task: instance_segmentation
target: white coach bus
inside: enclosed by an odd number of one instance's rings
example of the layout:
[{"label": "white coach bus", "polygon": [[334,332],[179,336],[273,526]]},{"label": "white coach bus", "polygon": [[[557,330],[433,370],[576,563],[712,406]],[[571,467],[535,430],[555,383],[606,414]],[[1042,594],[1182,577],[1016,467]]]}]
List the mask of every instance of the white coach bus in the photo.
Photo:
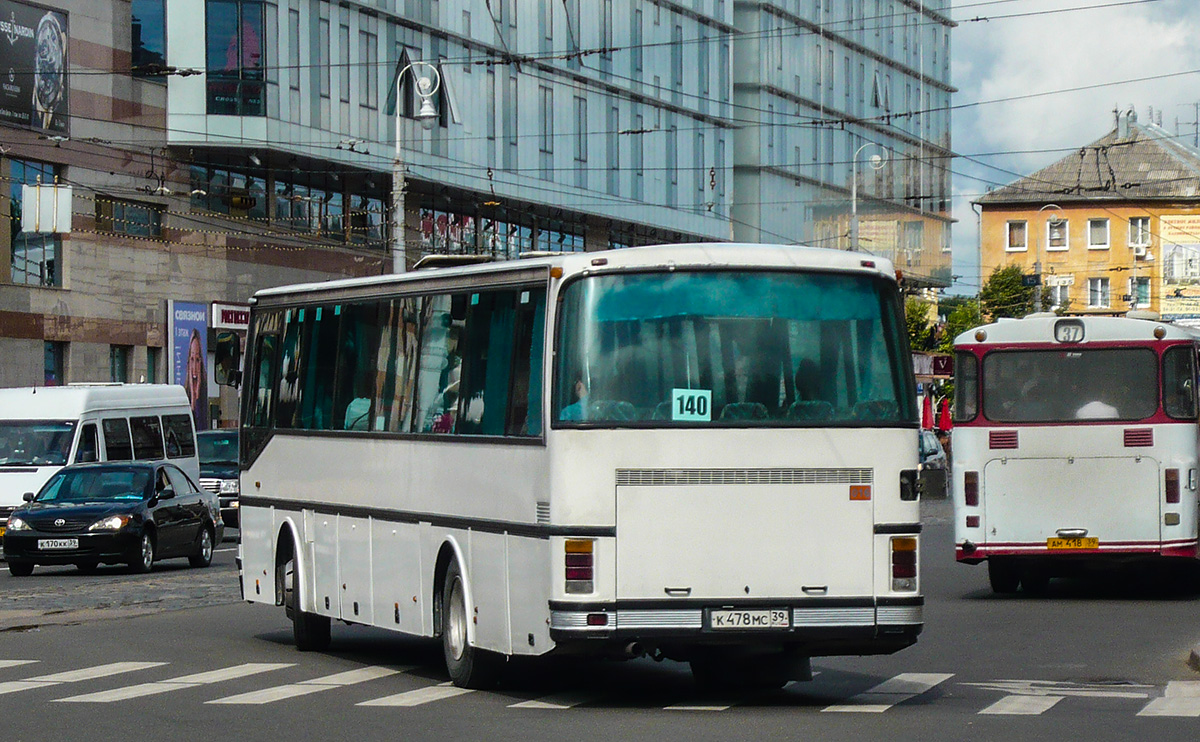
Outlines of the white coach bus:
[{"label": "white coach bus", "polygon": [[242,401],[241,570],[246,600],[286,606],[300,650],[323,649],[330,641],[330,619],[441,639],[450,676],[461,687],[493,683],[506,657],[572,653],[626,657],[643,655],[689,661],[699,682],[773,684],[809,676],[811,656],[891,653],[914,643],[923,625],[916,556],[920,528],[915,480],[918,423],[912,372],[896,278],[890,262],[855,253],[773,246],[700,244],[582,253],[264,290],[254,296]]},{"label": "white coach bus", "polygon": [[986,563],[994,592],[1043,591],[1050,577],[1168,557],[1192,560],[1197,556],[1197,449],[1196,343],[1189,331],[1163,322],[1127,317],[1060,317],[1044,313],[1019,320],[1004,320],[962,333],[955,340],[955,421],[951,448],[956,557],[966,564]]}]

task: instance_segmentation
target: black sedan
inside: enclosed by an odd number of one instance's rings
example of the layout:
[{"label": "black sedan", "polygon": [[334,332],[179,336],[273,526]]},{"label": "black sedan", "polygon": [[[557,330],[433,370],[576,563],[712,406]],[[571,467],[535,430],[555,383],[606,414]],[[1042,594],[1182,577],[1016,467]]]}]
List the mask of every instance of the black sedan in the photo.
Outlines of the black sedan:
[{"label": "black sedan", "polygon": [[8,519],[3,545],[10,572],[15,576],[28,576],[37,564],[50,565],[73,564],[84,572],[94,570],[98,564],[126,563],[136,572],[149,572],[158,558],[187,557],[194,568],[210,565],[214,546],[224,536],[217,496],[200,489],[182,470],[168,463],[109,462],[68,466],[56,473],[37,494],[25,494],[26,504],[16,509]]}]

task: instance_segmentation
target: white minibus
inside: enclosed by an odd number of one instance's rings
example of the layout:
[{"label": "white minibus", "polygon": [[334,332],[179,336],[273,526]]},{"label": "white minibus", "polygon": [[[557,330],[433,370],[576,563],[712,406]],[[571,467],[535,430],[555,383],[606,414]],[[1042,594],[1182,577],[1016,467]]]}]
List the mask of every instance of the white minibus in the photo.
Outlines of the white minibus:
[{"label": "white minibus", "polygon": [[38,491],[50,476],[69,463],[134,460],[170,460],[198,483],[199,469],[191,407],[182,386],[141,384],[71,384],[67,386],[0,388],[0,536],[11,510],[23,503],[23,494]]}]

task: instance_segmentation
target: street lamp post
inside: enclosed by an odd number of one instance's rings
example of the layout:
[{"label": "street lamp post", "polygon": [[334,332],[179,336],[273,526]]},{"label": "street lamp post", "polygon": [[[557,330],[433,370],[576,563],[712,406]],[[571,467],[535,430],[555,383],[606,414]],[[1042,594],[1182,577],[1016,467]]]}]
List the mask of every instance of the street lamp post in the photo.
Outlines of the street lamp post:
[{"label": "street lamp post", "polygon": [[[402,95],[402,84],[405,74],[411,70],[416,77],[417,93],[422,102],[416,117],[427,131],[432,128],[439,114],[432,101],[440,87],[440,74],[433,64],[417,61],[407,65],[396,75],[395,154],[393,168],[392,209],[391,213],[393,273],[404,273],[407,268],[407,251],[405,205],[406,174],[401,145]],[[418,75],[417,68],[427,68],[431,76]]]},{"label": "street lamp post", "polygon": [[[886,152],[881,145],[870,142],[863,144],[856,150],[852,159],[851,209],[851,231],[850,250],[859,251],[859,229],[857,203],[858,198],[857,167],[859,156],[865,148],[873,146],[880,147],[881,151]],[[883,154],[876,153],[871,156],[870,161],[871,167],[875,170],[881,169],[887,160]]]},{"label": "street lamp post", "polygon": [[[1037,241],[1037,250],[1034,267],[1034,271],[1037,281],[1034,287],[1034,302],[1033,311],[1037,312],[1041,311],[1042,303],[1043,283],[1042,274],[1042,240],[1040,236]],[[1046,204],[1039,208],[1038,214],[1047,209],[1053,209],[1056,211],[1062,211],[1061,207],[1056,204]],[[1048,234],[1048,229],[1045,228],[1041,231]]]}]

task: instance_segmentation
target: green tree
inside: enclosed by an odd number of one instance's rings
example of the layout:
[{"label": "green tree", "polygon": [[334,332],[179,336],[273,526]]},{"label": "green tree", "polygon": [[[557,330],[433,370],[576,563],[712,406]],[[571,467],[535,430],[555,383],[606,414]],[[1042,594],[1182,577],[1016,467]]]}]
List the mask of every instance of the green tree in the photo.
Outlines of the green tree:
[{"label": "green tree", "polygon": [[1003,317],[1022,317],[1034,311],[1034,287],[1023,285],[1023,274],[1020,266],[1010,265],[995,269],[980,291],[979,300],[983,313],[993,321]]},{"label": "green tree", "polygon": [[961,333],[984,324],[981,314],[979,300],[972,298],[970,300],[959,303],[950,311],[938,344],[938,351],[952,353],[954,340]]},{"label": "green tree", "polygon": [[929,303],[914,297],[908,297],[905,301],[905,311],[907,331],[911,349],[915,351],[929,351],[934,349],[934,343],[935,329],[929,321]]}]

